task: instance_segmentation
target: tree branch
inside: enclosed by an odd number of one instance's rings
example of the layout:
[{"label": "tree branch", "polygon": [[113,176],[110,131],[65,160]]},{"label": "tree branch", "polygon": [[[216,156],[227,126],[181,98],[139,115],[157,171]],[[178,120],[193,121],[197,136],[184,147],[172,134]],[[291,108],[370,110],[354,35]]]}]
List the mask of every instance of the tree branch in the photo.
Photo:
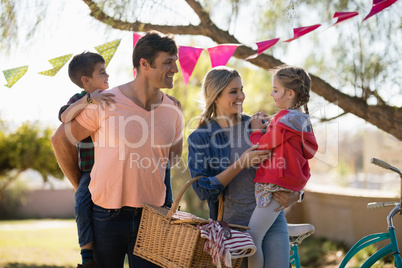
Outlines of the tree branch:
[{"label": "tree branch", "polygon": [[329,118],[322,118],[318,121],[322,123],[326,122],[329,122],[339,118],[349,113],[346,112],[344,112],[336,116]]},{"label": "tree branch", "polygon": [[[361,118],[396,137],[402,141],[402,109],[385,105],[369,106],[363,99],[345,94],[334,88],[329,84],[317,76],[311,75],[312,81],[312,86],[311,90],[328,101],[337,105],[347,113],[351,113]],[[240,44],[238,40],[228,32],[219,28],[212,22],[208,13],[204,10],[199,1],[195,0],[184,0],[190,6],[200,19],[200,24],[195,26],[194,25],[176,26],[157,25],[149,23],[136,22],[132,23],[116,20],[106,14],[91,0],[82,0],[87,4],[91,11],[91,16],[100,21],[116,29],[142,32],[152,30],[157,30],[161,32],[183,35],[199,35],[208,37],[218,44],[229,43]],[[270,69],[285,63],[267,54],[261,54],[248,62],[265,69]],[[256,53],[256,51],[244,45],[240,45],[235,51],[234,56],[239,59],[244,59],[249,56]]]}]

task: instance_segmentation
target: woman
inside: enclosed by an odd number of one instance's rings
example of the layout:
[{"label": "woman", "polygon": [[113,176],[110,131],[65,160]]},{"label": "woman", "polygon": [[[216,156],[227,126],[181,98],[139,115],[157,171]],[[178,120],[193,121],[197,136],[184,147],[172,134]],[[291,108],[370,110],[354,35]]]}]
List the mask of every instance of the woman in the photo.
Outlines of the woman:
[{"label": "woman", "polygon": [[[207,200],[210,211],[210,218],[216,220],[218,212],[218,196],[223,193],[223,220],[229,223],[247,226],[256,204],[254,194],[254,185],[253,181],[256,173],[256,165],[269,157],[270,152],[266,150],[255,150],[259,145],[251,146],[250,139],[250,117],[242,114],[243,110],[242,105],[245,98],[240,75],[236,70],[223,66],[213,68],[206,74],[202,86],[205,104],[205,108],[200,117],[197,129],[188,137],[189,151],[188,163],[192,177],[203,176],[192,185],[200,200]],[[297,200],[299,194],[295,193],[276,192],[273,198],[282,206],[277,210],[282,210],[264,239],[263,246],[264,254],[269,260],[269,267],[289,267],[289,242],[286,219],[283,209]],[[247,267],[247,263],[243,262],[242,266]]]}]

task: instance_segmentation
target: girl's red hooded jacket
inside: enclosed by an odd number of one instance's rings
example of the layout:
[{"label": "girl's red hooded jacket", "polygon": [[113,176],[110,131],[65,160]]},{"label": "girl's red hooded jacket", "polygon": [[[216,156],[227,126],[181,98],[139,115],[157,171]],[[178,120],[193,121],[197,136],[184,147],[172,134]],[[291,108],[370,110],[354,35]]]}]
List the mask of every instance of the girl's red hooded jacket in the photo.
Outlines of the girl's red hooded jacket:
[{"label": "girl's red hooded jacket", "polygon": [[310,176],[310,169],[308,159],[313,158],[318,148],[315,136],[311,126],[309,116],[296,110],[282,110],[272,119],[265,133],[260,130],[255,131],[251,134],[250,139],[252,144],[259,144],[258,150],[272,150],[272,154],[270,158],[259,165],[254,182],[265,183],[271,183],[276,184],[290,190],[299,191],[304,188]]}]

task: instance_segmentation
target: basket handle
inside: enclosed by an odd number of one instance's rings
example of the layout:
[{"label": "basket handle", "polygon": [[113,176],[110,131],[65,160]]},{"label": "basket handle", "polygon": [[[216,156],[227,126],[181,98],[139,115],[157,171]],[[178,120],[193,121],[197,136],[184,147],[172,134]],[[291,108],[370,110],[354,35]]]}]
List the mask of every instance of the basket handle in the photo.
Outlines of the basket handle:
[{"label": "basket handle", "polygon": [[[204,176],[198,176],[189,180],[183,185],[174,199],[173,203],[166,217],[167,217],[168,220],[171,220],[174,214],[177,210],[179,205],[179,203],[184,193],[187,189],[189,187],[200,178]],[[219,203],[218,210],[217,221],[222,221],[223,217],[223,194],[219,194]]]},{"label": "basket handle", "polygon": [[[204,177],[202,176],[198,176],[189,180],[183,185],[174,199],[174,201],[171,207],[166,216],[166,218],[170,221],[177,210],[179,205],[179,203],[184,193],[190,185],[191,185],[198,180],[198,179]],[[219,222],[221,222],[223,218],[223,194],[219,194],[219,204],[217,220]],[[232,227],[238,229],[245,230],[249,230],[250,228],[245,226],[232,224],[229,224],[229,227]]]},{"label": "basket handle", "polygon": [[218,210],[217,221],[220,222],[223,220],[223,194],[222,192],[219,196],[219,201]]},{"label": "basket handle", "polygon": [[183,185],[174,199],[173,203],[167,215],[166,216],[168,220],[171,220],[174,214],[177,210],[178,209],[179,203],[184,193],[190,185],[191,185],[195,182],[200,178],[203,176],[198,176],[189,180]]}]

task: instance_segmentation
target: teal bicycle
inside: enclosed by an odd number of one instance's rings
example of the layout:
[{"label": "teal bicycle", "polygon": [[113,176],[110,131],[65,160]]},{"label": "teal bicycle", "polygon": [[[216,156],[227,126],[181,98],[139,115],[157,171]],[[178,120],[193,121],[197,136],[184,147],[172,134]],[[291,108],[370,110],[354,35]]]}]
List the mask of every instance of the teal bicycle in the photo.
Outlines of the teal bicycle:
[{"label": "teal bicycle", "polygon": [[[361,239],[356,243],[353,246],[347,253],[340,264],[339,268],[345,268],[351,259],[359,252],[365,248],[375,243],[382,241],[389,241],[389,244],[378,250],[372,255],[362,264],[361,268],[367,268],[372,267],[375,263],[389,254],[393,254],[394,260],[394,264],[396,268],[402,268],[402,261],[397,241],[393,220],[394,216],[398,214],[402,215],[402,211],[401,207],[402,201],[402,174],[400,170],[381,160],[372,157],[371,163],[386,169],[398,173],[401,179],[401,197],[399,202],[379,202],[369,203],[367,207],[371,209],[387,207],[394,207],[387,216],[388,232],[373,234],[367,236]],[[291,250],[290,263],[296,268],[301,268],[298,250],[298,246],[301,242],[304,239],[314,232],[314,227],[309,224],[298,224],[293,226],[289,223],[288,227],[290,239]]]},{"label": "teal bicycle", "polygon": [[344,268],[352,258],[354,256],[360,251],[368,246],[380,241],[389,240],[389,244],[378,250],[372,255],[363,263],[362,268],[371,267],[378,261],[389,254],[393,254],[394,260],[394,264],[396,268],[402,268],[402,262],[400,252],[398,246],[395,230],[393,223],[393,219],[396,214],[402,215],[401,205],[402,203],[402,174],[400,170],[381,160],[375,158],[371,158],[371,163],[381,167],[385,169],[390,170],[400,175],[401,181],[401,198],[399,202],[376,202],[367,204],[368,209],[380,208],[392,206],[394,207],[388,215],[387,218],[388,228],[388,232],[369,235],[363,238],[356,243],[348,252],[345,256],[339,267]]},{"label": "teal bicycle", "polygon": [[301,268],[299,256],[298,246],[300,245],[303,240],[313,234],[315,230],[314,226],[310,224],[288,224],[288,228],[290,245],[290,266],[294,266],[296,268]]}]

